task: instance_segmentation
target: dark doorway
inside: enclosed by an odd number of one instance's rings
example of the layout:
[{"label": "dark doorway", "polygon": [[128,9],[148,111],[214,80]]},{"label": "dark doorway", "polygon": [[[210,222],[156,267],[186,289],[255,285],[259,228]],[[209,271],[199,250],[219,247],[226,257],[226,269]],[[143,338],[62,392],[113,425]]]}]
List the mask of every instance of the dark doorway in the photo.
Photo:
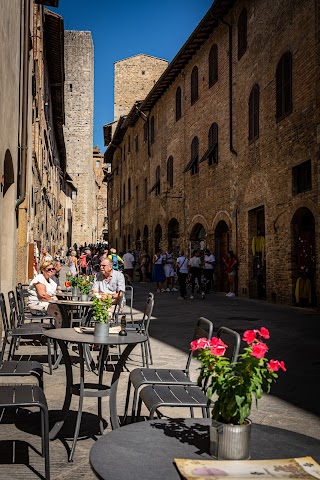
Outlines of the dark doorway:
[{"label": "dark doorway", "polygon": [[179,222],[174,218],[173,218],[169,221],[168,226],[168,244],[169,248],[172,248],[175,257],[179,256]]},{"label": "dark doorway", "polygon": [[205,250],[206,246],[206,231],[204,227],[201,223],[197,223],[193,228],[190,235],[190,256],[192,256],[194,250],[199,250],[203,252]]},{"label": "dark doorway", "polygon": [[[294,215],[291,223],[292,245],[292,285],[293,295],[295,302],[305,306],[316,304],[315,286],[316,274],[316,259],[315,236],[315,220],[313,214],[308,208],[302,207],[297,210]],[[296,293],[297,280],[301,278],[307,279],[306,290],[311,288],[311,302],[308,294],[303,298],[299,298],[298,289]]]},{"label": "dark doorway", "polygon": [[215,231],[215,245],[216,267],[216,271],[215,273],[216,277],[215,281],[215,285],[219,291],[225,292],[229,292],[228,283],[228,277],[226,268],[224,263],[222,259],[227,257],[229,249],[229,230],[228,226],[225,221],[221,220],[217,225]]},{"label": "dark doorway", "polygon": [[155,235],[154,240],[155,252],[162,248],[162,228],[160,224],[158,224],[155,229]]},{"label": "dark doorway", "polygon": [[149,254],[150,254],[149,249],[149,236],[148,227],[146,224],[144,227],[143,234],[142,245],[144,250]]},{"label": "dark doorway", "polygon": [[266,269],[265,246],[265,213],[264,206],[248,211],[248,237],[249,239],[248,250],[249,282],[249,297],[264,300],[266,299]]},{"label": "dark doorway", "polygon": [[139,229],[138,228],[136,236],[136,240],[135,245],[136,251],[140,252],[141,250],[141,233]]}]

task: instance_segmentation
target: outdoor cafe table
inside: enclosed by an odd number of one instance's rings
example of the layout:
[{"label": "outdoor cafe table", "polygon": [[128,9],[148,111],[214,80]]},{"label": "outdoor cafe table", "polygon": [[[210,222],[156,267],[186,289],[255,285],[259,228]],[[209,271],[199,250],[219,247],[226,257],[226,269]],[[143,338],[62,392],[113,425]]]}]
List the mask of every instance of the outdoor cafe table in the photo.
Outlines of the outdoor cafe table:
[{"label": "outdoor cafe table", "polygon": [[[112,429],[119,428],[119,421],[117,411],[117,393],[118,381],[126,361],[135,346],[147,341],[147,336],[134,332],[127,332],[127,336],[121,336],[117,334],[110,334],[102,339],[96,337],[92,334],[79,333],[73,328],[62,328],[44,332],[44,335],[58,342],[64,359],[66,372],[66,389],[64,402],[61,413],[61,419],[57,421],[51,430],[49,435],[51,440],[55,438],[61,429],[65,421],[70,408],[71,400],[73,394],[79,396],[79,408],[77,416],[77,420],[73,443],[69,458],[69,462],[72,460],[79,432],[82,412],[82,401],[84,396],[98,397],[98,412],[101,434],[103,429],[101,406],[101,397],[109,395],[109,402],[110,418]],[[94,383],[86,384],[84,378],[85,374],[84,363],[84,346],[91,344],[100,345],[98,373],[98,381],[95,385]],[[115,368],[112,378],[110,386],[103,384],[104,365],[108,352],[109,345],[122,346],[126,347],[120,356]],[[74,384],[71,360],[67,346],[69,342],[77,344],[79,349],[80,371],[80,384]]]},{"label": "outdoor cafe table", "polygon": [[[122,480],[126,478],[133,480],[177,480],[181,478],[174,464],[174,458],[205,460],[213,459],[209,454],[209,431],[210,419],[187,418],[187,419],[156,420],[140,422],[125,426],[104,435],[92,446],[90,453],[90,462],[95,472],[103,479]],[[253,424],[251,438],[251,459],[268,459],[291,458],[309,456],[313,457],[315,461],[320,462],[320,440],[290,431],[265,425]]]},{"label": "outdoor cafe table", "polygon": [[75,307],[84,307],[85,311],[85,315],[86,315],[89,308],[93,305],[92,301],[71,300],[65,300],[60,299],[56,300],[50,300],[49,303],[51,305],[56,305],[60,313],[62,320],[62,326],[63,328],[70,327],[70,321],[69,312]]}]

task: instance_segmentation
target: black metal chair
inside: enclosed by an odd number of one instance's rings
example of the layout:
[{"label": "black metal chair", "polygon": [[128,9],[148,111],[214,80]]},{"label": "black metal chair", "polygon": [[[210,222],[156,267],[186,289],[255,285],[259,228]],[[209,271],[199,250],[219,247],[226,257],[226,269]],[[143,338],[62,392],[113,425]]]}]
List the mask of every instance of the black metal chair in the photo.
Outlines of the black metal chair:
[{"label": "black metal chair", "polygon": [[[124,417],[126,418],[128,409],[131,387],[132,384],[134,391],[132,406],[132,419],[134,419],[136,415],[136,407],[138,392],[141,387],[148,384],[151,385],[194,385],[197,383],[190,379],[189,369],[193,355],[192,351],[190,350],[184,370],[172,369],[160,369],[138,368],[134,369],[130,374],[128,384]],[[192,339],[193,340],[205,337],[206,338],[211,339],[213,332],[213,323],[206,318],[200,317],[197,322]]]},{"label": "black metal chair", "polygon": [[37,379],[39,387],[43,390],[43,367],[39,362],[35,361],[16,361],[3,361],[0,365],[0,377],[26,377],[33,376]]},{"label": "black metal chair", "polygon": [[[210,404],[205,392],[207,382],[204,380],[202,389],[196,385],[148,385],[141,390],[139,394],[139,398],[137,416],[140,416],[142,403],[143,402],[149,411],[149,419],[153,419],[155,412],[161,407],[187,407],[191,409],[191,415],[193,418],[193,408],[202,408],[203,417],[209,417],[209,412]],[[217,337],[222,339],[228,346],[226,351],[226,355],[232,362],[236,362],[239,353],[241,338],[238,333],[226,327],[222,327],[218,330]]]},{"label": "black metal chair", "polygon": [[134,323],[134,327],[127,327],[128,330],[134,330],[147,336],[148,340],[143,344],[141,344],[141,350],[143,366],[149,368],[149,363],[153,365],[153,361],[149,336],[149,328],[153,310],[154,306],[154,293],[149,292],[145,306],[142,320],[136,323]]},{"label": "black metal chair", "polygon": [[42,455],[45,459],[45,479],[50,480],[49,440],[49,420],[48,409],[46,399],[42,389],[38,386],[32,385],[10,385],[8,386],[0,385],[0,408],[11,408],[18,409],[16,408],[38,407],[41,413],[41,426],[42,448]]},{"label": "black metal chair", "polygon": [[[54,326],[50,324],[45,324],[47,325],[37,323],[31,324],[22,324],[20,321],[20,317],[15,299],[14,292],[10,291],[8,294],[10,311],[10,322],[8,318],[4,296],[1,292],[0,295],[0,308],[4,330],[4,335],[0,358],[1,363],[3,360],[6,346],[9,342],[9,347],[8,360],[12,360],[14,355],[18,340],[22,339],[32,339],[41,337],[48,328],[54,328]],[[48,359],[48,363],[50,374],[52,374],[51,343],[49,338],[47,339]]]},{"label": "black metal chair", "polygon": [[52,323],[54,323],[54,318],[50,315],[33,315],[28,309],[25,302],[25,298],[28,298],[29,294],[26,288],[25,290],[20,282],[16,287],[16,299],[19,312],[20,316],[20,321],[23,325],[26,321],[31,323],[35,321],[43,323],[44,320],[48,320]]}]

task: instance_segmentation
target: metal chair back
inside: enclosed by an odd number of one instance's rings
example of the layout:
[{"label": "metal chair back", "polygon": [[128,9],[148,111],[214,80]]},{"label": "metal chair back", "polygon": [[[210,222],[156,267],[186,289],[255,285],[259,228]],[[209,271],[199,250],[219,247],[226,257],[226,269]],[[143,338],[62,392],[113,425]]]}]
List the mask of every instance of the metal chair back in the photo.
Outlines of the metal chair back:
[{"label": "metal chair back", "polygon": [[10,326],[8,317],[7,312],[5,300],[3,293],[0,293],[0,308],[2,320],[2,322],[4,329],[5,333],[6,333],[10,330]]},{"label": "metal chair back", "polygon": [[21,316],[18,307],[14,292],[9,290],[8,295],[10,313],[9,315],[11,328],[16,328],[22,323],[21,320]]},{"label": "metal chair back", "polygon": [[154,295],[149,293],[145,306],[142,320],[139,327],[139,330],[144,333],[148,336],[149,327],[152,314],[154,306]]},{"label": "metal chair back", "polygon": [[[202,338],[212,339],[214,325],[211,321],[204,317],[200,317],[197,322],[196,325],[192,339],[192,341]],[[191,350],[190,350],[187,361],[185,371],[188,376],[189,376],[189,370],[192,358],[194,354]]]},{"label": "metal chair back", "polygon": [[227,327],[221,326],[217,333],[217,337],[221,339],[228,347],[226,351],[225,356],[230,359],[232,363],[236,362],[239,354],[240,348],[241,338],[239,334],[235,331]]}]

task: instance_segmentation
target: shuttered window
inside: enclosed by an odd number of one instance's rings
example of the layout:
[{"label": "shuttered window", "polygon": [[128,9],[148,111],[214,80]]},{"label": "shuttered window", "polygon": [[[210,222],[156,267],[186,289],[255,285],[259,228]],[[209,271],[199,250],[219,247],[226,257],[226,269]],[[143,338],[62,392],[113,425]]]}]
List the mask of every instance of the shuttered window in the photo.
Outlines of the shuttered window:
[{"label": "shuttered window", "polygon": [[217,82],[218,78],[218,48],[216,44],[214,44],[211,48],[209,54],[209,88],[215,84]]},{"label": "shuttered window", "polygon": [[277,66],[276,75],[276,115],[277,121],[279,121],[286,116],[292,113],[292,56],[290,52],[286,52],[281,58]]},{"label": "shuttered window", "polygon": [[182,114],[182,100],[181,87],[178,87],[176,91],[176,121],[177,121],[181,118]]},{"label": "shuttered window", "polygon": [[251,91],[249,99],[249,134],[248,139],[249,137],[249,142],[256,140],[259,136],[259,85],[254,85]]},{"label": "shuttered window", "polygon": [[150,140],[151,144],[153,144],[155,140],[155,121],[154,116],[151,117],[150,126]]},{"label": "shuttered window", "polygon": [[169,186],[172,187],[173,187],[173,158],[174,157],[170,156],[167,161],[167,181]]}]

